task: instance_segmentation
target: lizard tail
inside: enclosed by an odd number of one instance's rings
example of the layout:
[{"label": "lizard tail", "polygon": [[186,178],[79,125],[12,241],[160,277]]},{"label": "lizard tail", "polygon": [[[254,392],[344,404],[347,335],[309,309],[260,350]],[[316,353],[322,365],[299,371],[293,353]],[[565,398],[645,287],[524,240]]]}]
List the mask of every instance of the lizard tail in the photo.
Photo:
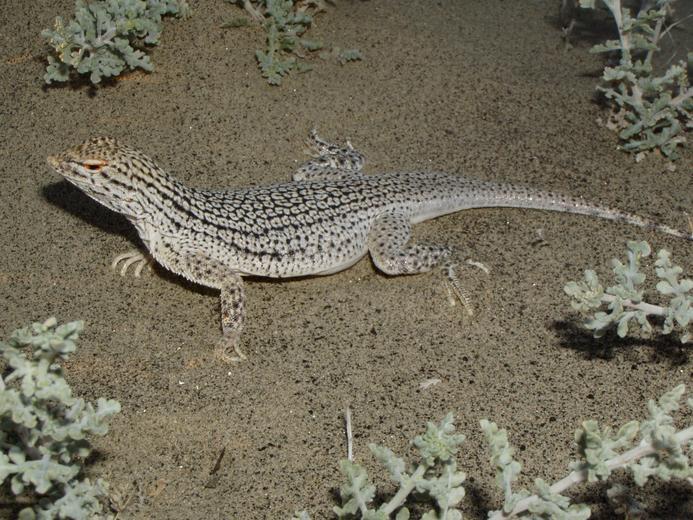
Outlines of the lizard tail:
[{"label": "lizard tail", "polygon": [[587,205],[575,206],[575,213],[590,215],[612,220],[624,222],[644,228],[653,230],[688,240],[693,240],[693,233],[677,229],[631,213],[609,208]]},{"label": "lizard tail", "polygon": [[490,183],[483,182],[476,186],[476,195],[475,200],[468,200],[469,207],[513,207],[556,211],[587,215],[610,220],[624,222],[640,227],[657,231],[688,240],[693,240],[693,229],[686,231],[677,229],[638,215],[613,208],[588,203],[582,199],[547,191],[539,191],[519,186]]}]

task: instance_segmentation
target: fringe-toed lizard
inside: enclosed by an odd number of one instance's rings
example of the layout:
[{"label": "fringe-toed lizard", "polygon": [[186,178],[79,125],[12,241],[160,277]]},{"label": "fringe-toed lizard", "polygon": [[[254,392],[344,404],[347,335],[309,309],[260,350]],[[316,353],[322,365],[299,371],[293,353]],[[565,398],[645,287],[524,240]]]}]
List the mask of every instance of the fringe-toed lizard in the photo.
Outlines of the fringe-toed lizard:
[{"label": "fringe-toed lizard", "polygon": [[[135,227],[151,257],[166,268],[194,282],[221,291],[222,353],[235,350],[237,357],[227,359],[235,362],[245,357],[238,348],[244,317],[243,275],[280,278],[331,274],[348,268],[369,253],[377,269],[389,275],[421,273],[434,268],[450,251],[447,247],[409,243],[411,225],[463,209],[489,207],[516,207],[577,213],[626,222],[691,240],[692,235],[631,214],[558,194],[513,185],[493,183],[445,173],[407,172],[366,176],[361,173],[365,158],[348,143],[344,148],[323,141],[313,130],[308,141],[318,156],[300,167],[293,177],[293,182],[229,190],[207,190],[188,187],[165,172],[144,154],[111,138],[95,138],[48,159],[50,165],[70,182],[108,208],[124,215]],[[136,277],[149,260],[141,253],[135,251],[116,257],[113,267],[122,262],[121,275],[134,263]]]}]

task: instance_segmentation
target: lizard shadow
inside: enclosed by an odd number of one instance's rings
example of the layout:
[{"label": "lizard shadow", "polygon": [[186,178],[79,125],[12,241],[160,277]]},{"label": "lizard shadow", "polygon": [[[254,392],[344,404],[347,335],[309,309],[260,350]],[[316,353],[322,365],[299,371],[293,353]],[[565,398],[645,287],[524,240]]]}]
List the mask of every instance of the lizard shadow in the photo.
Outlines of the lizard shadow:
[{"label": "lizard shadow", "polygon": [[602,44],[605,40],[618,38],[618,32],[614,22],[607,10],[598,10],[575,8],[544,16],[545,22],[555,30],[563,33],[563,46],[568,50],[573,46],[590,48],[595,45]]},{"label": "lizard shadow", "polygon": [[562,320],[554,322],[552,327],[558,334],[560,338],[559,344],[563,348],[571,349],[581,353],[587,360],[596,359],[612,360],[619,352],[627,354],[636,347],[648,347],[651,352],[650,361],[655,362],[666,360],[673,366],[683,366],[690,360],[691,349],[690,345],[680,343],[676,335],[662,335],[654,334],[649,338],[629,336],[620,339],[612,330],[600,338],[594,338],[591,332],[579,324],[579,317],[574,320]]},{"label": "lizard shadow", "polygon": [[125,217],[108,209],[90,198],[81,191],[73,186],[68,182],[63,180],[44,186],[41,191],[44,198],[53,205],[80,219],[91,226],[94,226],[107,233],[124,235],[135,244],[139,241],[135,230]]},{"label": "lizard shadow", "polygon": [[[66,181],[60,181],[42,187],[42,195],[47,201],[81,220],[90,226],[93,226],[108,234],[124,236],[131,243],[133,248],[144,250],[141,241],[134,227],[124,216],[110,210],[92,199]],[[170,282],[176,283],[188,289],[204,295],[218,295],[218,291],[189,281],[182,277],[173,273],[153,262],[151,266],[153,271],[159,276]]]}]

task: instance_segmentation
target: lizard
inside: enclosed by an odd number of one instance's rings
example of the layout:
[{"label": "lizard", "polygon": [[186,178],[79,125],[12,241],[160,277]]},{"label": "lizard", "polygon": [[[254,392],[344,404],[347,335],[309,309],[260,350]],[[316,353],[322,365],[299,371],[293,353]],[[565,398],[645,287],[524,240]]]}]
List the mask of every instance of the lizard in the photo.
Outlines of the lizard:
[{"label": "lizard", "polygon": [[440,266],[452,249],[440,245],[413,243],[409,240],[412,224],[470,208],[505,207],[560,211],[622,221],[693,241],[693,235],[620,210],[593,204],[577,198],[517,185],[492,182],[449,173],[412,171],[364,175],[365,157],[347,141],[344,147],[325,141],[313,129],[307,141],[315,157],[296,169],[291,182],[224,190],[199,189],[185,185],[158,166],[149,156],[110,137],[96,137],[47,159],[55,171],[105,207],[125,216],[134,226],[148,253],[133,251],[115,257],[112,267],[121,266],[121,276],[134,264],[136,277],[151,260],[188,280],[220,291],[222,336],[217,350],[227,362],[246,359],[239,346],[245,315],[244,276],[285,278],[332,274],[346,269],[369,253],[376,268],[387,275],[418,274]]}]

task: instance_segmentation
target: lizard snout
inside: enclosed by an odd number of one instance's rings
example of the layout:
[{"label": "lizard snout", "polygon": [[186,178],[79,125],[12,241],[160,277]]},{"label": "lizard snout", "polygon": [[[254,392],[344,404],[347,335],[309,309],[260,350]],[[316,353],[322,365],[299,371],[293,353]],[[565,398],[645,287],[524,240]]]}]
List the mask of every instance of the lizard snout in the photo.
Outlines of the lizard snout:
[{"label": "lizard snout", "polygon": [[47,161],[50,166],[57,170],[59,169],[61,165],[64,161],[60,155],[50,155],[52,156],[48,156]]}]

